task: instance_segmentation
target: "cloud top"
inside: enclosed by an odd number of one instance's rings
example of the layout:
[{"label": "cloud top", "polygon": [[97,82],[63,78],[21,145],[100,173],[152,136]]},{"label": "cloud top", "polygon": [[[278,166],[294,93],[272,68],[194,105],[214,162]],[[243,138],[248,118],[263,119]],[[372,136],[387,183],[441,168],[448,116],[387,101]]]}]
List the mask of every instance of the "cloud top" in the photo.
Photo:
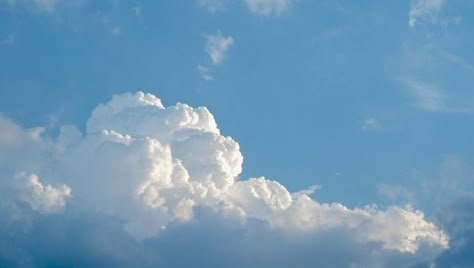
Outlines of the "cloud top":
[{"label": "cloud top", "polygon": [[[166,107],[154,95],[138,92],[116,95],[108,103],[97,105],[87,123],[87,131],[83,134],[73,126],[62,126],[60,136],[55,140],[33,131],[24,129],[6,119],[1,120],[0,152],[7,149],[17,154],[17,161],[8,168],[0,166],[2,180],[7,182],[10,172],[21,172],[16,178],[20,191],[9,198],[26,202],[35,210],[41,212],[59,212],[80,209],[119,219],[125,232],[139,240],[161,236],[170,225],[195,221],[196,209],[205,208],[239,224],[249,224],[254,221],[262,222],[268,229],[293,235],[302,234],[315,235],[336,232],[349,233],[352,240],[359,245],[375,245],[377,250],[416,254],[422,246],[438,252],[448,246],[448,239],[444,232],[426,219],[421,211],[408,207],[394,206],[382,211],[375,206],[351,209],[339,203],[319,203],[308,196],[312,191],[289,192],[281,183],[263,177],[240,180],[243,158],[237,142],[230,137],[222,135],[212,114],[204,107],[195,108],[181,103]],[[53,178],[54,184],[43,184],[39,179],[40,175]],[[0,153],[1,163],[10,157]],[[65,206],[71,200],[73,205]]]}]

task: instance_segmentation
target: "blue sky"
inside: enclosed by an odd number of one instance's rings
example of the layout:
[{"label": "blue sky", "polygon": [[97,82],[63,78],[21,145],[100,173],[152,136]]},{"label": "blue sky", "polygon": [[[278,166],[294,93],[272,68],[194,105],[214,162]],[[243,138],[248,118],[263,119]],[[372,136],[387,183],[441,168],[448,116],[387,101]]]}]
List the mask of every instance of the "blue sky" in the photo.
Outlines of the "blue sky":
[{"label": "blue sky", "polygon": [[[240,179],[263,176],[277,181],[292,193],[318,184],[318,190],[310,196],[322,203],[341,203],[351,209],[373,204],[382,210],[394,205],[402,207],[407,205],[425,212],[425,218],[446,231],[452,226],[438,219],[443,210],[460,200],[469,204],[473,191],[474,150],[472,140],[474,129],[472,122],[474,110],[474,32],[472,20],[473,1],[414,0],[383,2],[372,1],[272,0],[121,1],[0,0],[0,115],[23,131],[38,126],[44,127],[43,139],[60,143],[62,125],[73,125],[87,140],[87,120],[98,103],[108,103],[113,95],[141,91],[158,96],[166,107],[181,101],[193,107],[206,106],[213,115],[222,135],[231,137],[239,144],[243,160],[242,171],[235,174]],[[41,163],[39,170],[22,170],[41,176],[60,177],[61,171],[44,167],[52,164]],[[117,123],[115,130],[126,129]],[[467,204],[468,214],[474,213]],[[449,252],[458,260],[463,258]],[[200,154],[192,149],[189,154]]]}]

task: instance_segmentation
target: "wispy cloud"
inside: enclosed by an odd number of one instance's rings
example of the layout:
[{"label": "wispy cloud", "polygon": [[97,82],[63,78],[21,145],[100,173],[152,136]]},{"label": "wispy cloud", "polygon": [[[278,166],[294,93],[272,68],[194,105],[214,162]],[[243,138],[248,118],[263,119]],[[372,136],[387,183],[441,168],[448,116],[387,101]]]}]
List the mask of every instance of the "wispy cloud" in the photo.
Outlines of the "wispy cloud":
[{"label": "wispy cloud", "polygon": [[419,22],[424,20],[435,21],[438,19],[437,17],[442,8],[443,4],[443,0],[412,0],[410,5],[409,16],[409,22],[408,20],[409,27],[413,29]]},{"label": "wispy cloud", "polygon": [[403,82],[408,88],[412,96],[415,100],[415,105],[420,108],[427,111],[433,112],[446,110],[445,99],[446,99],[445,95],[441,89],[436,86],[431,84],[427,84],[423,82],[412,80],[403,80]]},{"label": "wispy cloud", "polygon": [[233,37],[229,36],[223,36],[221,32],[219,31],[218,30],[216,34],[208,35],[207,38],[206,51],[211,59],[213,64],[219,64],[224,59],[225,55],[229,48],[234,42],[234,41]]},{"label": "wispy cloud", "polygon": [[200,64],[198,64],[197,68],[196,68],[200,75],[203,80],[208,81],[214,80],[214,79],[210,72],[208,68],[205,67]]},{"label": "wispy cloud", "polygon": [[389,203],[404,203],[413,204],[415,200],[415,194],[411,191],[405,187],[398,185],[378,184],[377,189],[378,194],[386,198],[391,202]]},{"label": "wispy cloud", "polygon": [[366,118],[363,122],[361,128],[362,130],[367,131],[379,129],[381,126],[379,122],[374,118]]},{"label": "wispy cloud", "polygon": [[198,2],[200,6],[206,8],[210,13],[214,13],[224,8],[224,4],[222,0],[199,0]]},{"label": "wispy cloud", "polygon": [[34,0],[33,2],[41,9],[48,12],[52,12],[56,8],[58,1],[59,0]]},{"label": "wispy cloud", "polygon": [[136,4],[136,5],[132,7],[132,10],[135,15],[140,23],[143,23],[144,19],[143,10],[142,6],[140,4]]},{"label": "wispy cloud", "polygon": [[44,12],[51,13],[55,11],[57,7],[60,2],[66,2],[68,1],[56,0],[28,0],[24,1],[18,0],[8,0],[6,1],[11,7],[15,7],[17,6],[29,8],[39,11]]},{"label": "wispy cloud", "polygon": [[[294,0],[242,0],[245,4],[248,10],[253,13],[259,15],[267,16],[274,15],[279,15],[289,9],[291,5]],[[198,0],[198,4],[202,7],[206,8],[210,13],[214,13],[218,11],[223,10],[225,5],[225,0]]]},{"label": "wispy cloud", "polygon": [[440,51],[439,53],[440,57],[451,63],[464,69],[470,72],[474,73],[474,66],[463,58],[459,56],[454,54],[447,51]]},{"label": "wispy cloud", "polygon": [[254,13],[267,16],[270,15],[278,15],[282,13],[288,9],[291,6],[292,0],[245,0],[246,3],[249,10]]}]

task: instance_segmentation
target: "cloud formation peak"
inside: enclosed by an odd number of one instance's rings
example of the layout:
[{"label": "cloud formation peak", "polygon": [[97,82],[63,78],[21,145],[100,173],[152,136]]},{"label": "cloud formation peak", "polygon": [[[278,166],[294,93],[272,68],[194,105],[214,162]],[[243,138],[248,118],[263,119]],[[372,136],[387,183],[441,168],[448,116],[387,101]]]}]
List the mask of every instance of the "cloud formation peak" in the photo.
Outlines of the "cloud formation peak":
[{"label": "cloud formation peak", "polygon": [[[139,240],[148,239],[162,235],[170,225],[195,221],[196,209],[205,208],[243,227],[257,220],[270,230],[296,235],[301,234],[315,235],[336,232],[349,233],[355,244],[362,245],[373,245],[377,251],[397,252],[401,254],[416,254],[422,246],[436,253],[448,246],[448,239],[441,229],[425,219],[421,211],[408,207],[390,207],[383,211],[373,206],[351,209],[339,203],[325,204],[311,199],[305,191],[291,193],[280,183],[263,177],[241,180],[239,176],[242,170],[243,159],[238,143],[228,136],[222,135],[212,114],[204,107],[196,108],[180,103],[165,108],[160,99],[150,94],[139,92],[116,95],[109,102],[96,107],[88,121],[86,133],[82,134],[78,129],[72,126],[63,126],[57,141],[30,130],[26,130],[6,119],[0,120],[0,124],[3,131],[0,137],[0,158],[2,163],[8,163],[9,150],[17,160],[0,167],[2,184],[10,178],[7,174],[19,171],[27,197],[14,195],[9,199],[28,203],[34,211],[56,212],[82,209],[117,219],[121,222],[126,233]],[[38,176],[52,178],[55,185],[68,185],[56,188],[49,184],[45,186],[39,181]],[[66,205],[71,200],[73,205]]]}]

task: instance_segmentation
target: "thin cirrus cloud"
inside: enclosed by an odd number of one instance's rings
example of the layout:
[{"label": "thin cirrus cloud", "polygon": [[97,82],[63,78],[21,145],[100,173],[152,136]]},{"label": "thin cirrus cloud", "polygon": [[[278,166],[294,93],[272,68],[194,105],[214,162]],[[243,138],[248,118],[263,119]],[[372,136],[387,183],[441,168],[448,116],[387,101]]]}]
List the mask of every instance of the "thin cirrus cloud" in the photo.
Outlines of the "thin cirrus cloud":
[{"label": "thin cirrus cloud", "polygon": [[214,13],[224,8],[224,5],[223,0],[199,0],[199,2],[198,2],[201,7],[205,7],[210,13]]},{"label": "thin cirrus cloud", "polygon": [[[81,133],[75,126],[63,126],[57,139],[45,136],[41,128],[25,129],[8,119],[0,117],[0,170],[2,194],[0,200],[0,213],[14,229],[23,223],[22,218],[28,217],[29,226],[36,223],[40,225],[24,238],[27,242],[35,239],[35,230],[50,233],[52,237],[62,237],[55,229],[48,229],[49,224],[41,225],[45,220],[63,226],[57,230],[83,230],[85,237],[94,236],[96,226],[110,226],[114,231],[113,238],[103,237],[104,241],[111,241],[120,236],[138,250],[148,241],[155,241],[143,254],[149,254],[152,247],[159,252],[166,252],[162,244],[179,247],[206,248],[218,253],[209,260],[231,261],[234,257],[231,244],[227,253],[222,247],[226,242],[193,240],[202,232],[208,237],[225,236],[227,240],[244,245],[250,241],[256,245],[243,250],[244,256],[258,253],[262,263],[273,263],[273,267],[283,267],[284,263],[274,262],[275,254],[261,252],[261,245],[278,251],[290,260],[304,252],[320,249],[326,255],[328,267],[341,260],[336,257],[341,252],[347,252],[342,267],[354,264],[369,267],[404,267],[408,263],[427,262],[448,247],[448,238],[442,230],[426,219],[422,212],[411,207],[392,206],[382,210],[372,206],[350,209],[339,203],[320,203],[308,196],[319,187],[292,193],[279,182],[263,177],[240,180],[243,159],[238,142],[221,133],[213,116],[205,106],[196,108],[180,103],[166,108],[155,95],[140,93],[115,95],[108,103],[97,105],[87,122],[86,133]],[[8,228],[0,232],[0,254],[4,254],[1,243],[7,243]],[[39,254],[37,248],[25,249],[19,241],[16,246],[26,254]],[[293,244],[300,252],[284,249],[287,243]],[[86,215],[82,221],[68,219],[82,213]],[[308,263],[307,267],[317,265],[321,258]],[[117,255],[103,257],[110,261],[119,258]],[[88,217],[95,221],[104,220],[91,226]],[[234,226],[238,231],[229,231],[226,226]],[[177,239],[185,233],[190,239]],[[70,251],[77,252],[85,249],[79,248]],[[273,245],[272,241],[279,241],[279,245]],[[327,241],[320,245],[314,241]],[[326,248],[329,243],[334,250]],[[27,215],[18,218],[12,215]],[[12,263],[16,260],[12,252]],[[179,260],[168,260],[170,264]],[[49,214],[57,216],[48,219]]]},{"label": "thin cirrus cloud", "polygon": [[[251,13],[264,16],[279,15],[283,13],[290,8],[291,5],[294,0],[243,0],[244,4]],[[199,5],[206,8],[209,12],[214,13],[217,11],[224,9],[225,4],[225,0],[199,0]]]},{"label": "thin cirrus cloud", "polygon": [[215,34],[211,34],[206,36],[206,41],[207,39],[205,50],[214,65],[221,63],[225,56],[230,46],[234,44],[234,40],[232,36],[225,36],[218,30]]},{"label": "thin cirrus cloud", "polygon": [[245,0],[248,9],[252,12],[258,14],[267,16],[270,15],[278,15],[282,13],[287,10],[291,6],[292,0]]},{"label": "thin cirrus cloud", "polygon": [[206,80],[204,81],[209,81],[214,80],[214,79],[208,68],[200,64],[198,64],[197,68],[196,68],[202,79]]},{"label": "thin cirrus cloud", "polygon": [[[462,91],[458,94],[464,94],[457,97],[455,94],[448,94],[446,90],[433,83],[428,83],[417,80],[402,80],[408,91],[410,97],[411,97],[413,106],[427,112],[461,113],[472,113],[472,106],[465,102],[465,99],[469,99],[472,97],[467,93]],[[464,96],[464,100],[461,96]]]},{"label": "thin cirrus cloud", "polygon": [[443,4],[443,0],[412,0],[410,6],[409,15],[409,19],[408,23],[410,28],[415,28],[417,24],[423,21],[429,21],[433,22],[437,20],[437,17],[442,8]]},{"label": "thin cirrus cloud", "polygon": [[[219,30],[214,34],[210,34],[206,35],[206,41],[205,50],[210,60],[214,66],[221,64],[225,57],[230,47],[234,44],[234,40],[232,36],[224,36]],[[209,67],[198,63],[196,69],[200,76],[203,80],[208,81],[214,80],[214,78]]]},{"label": "thin cirrus cloud", "polygon": [[370,117],[372,118],[367,118],[362,122],[361,129],[365,131],[377,130],[377,129],[381,128],[381,126],[378,120],[374,118]]},{"label": "thin cirrus cloud", "polygon": [[445,102],[446,97],[442,90],[434,85],[429,84],[418,81],[412,80],[404,80],[404,82],[408,88],[411,95],[415,102],[415,106],[426,111],[434,112],[447,110]]},{"label": "thin cirrus cloud", "polygon": [[6,2],[12,7],[21,6],[29,8],[43,12],[51,13],[54,12],[57,7],[60,3],[65,1],[57,0],[10,0]]}]

